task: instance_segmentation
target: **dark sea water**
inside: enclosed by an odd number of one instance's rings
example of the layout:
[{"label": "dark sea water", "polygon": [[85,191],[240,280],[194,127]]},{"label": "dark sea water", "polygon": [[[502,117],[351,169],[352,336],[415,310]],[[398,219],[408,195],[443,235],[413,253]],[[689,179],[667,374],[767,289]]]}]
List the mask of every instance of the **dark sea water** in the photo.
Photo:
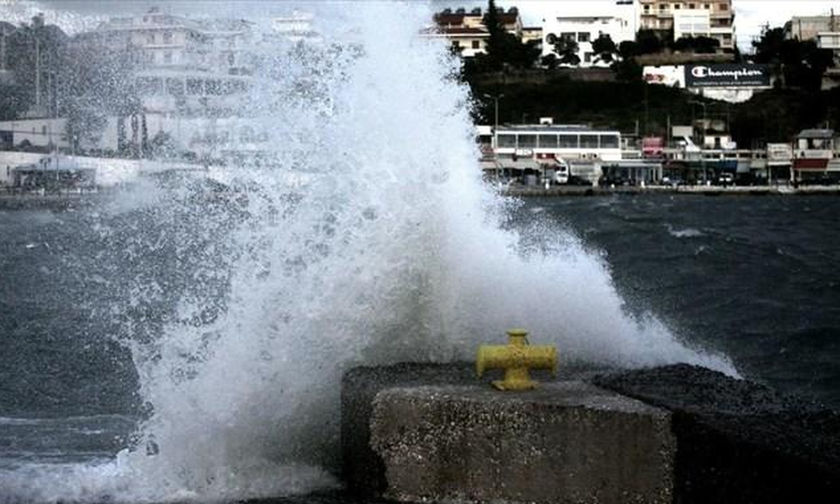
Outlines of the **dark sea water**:
[{"label": "dark sea water", "polygon": [[[70,210],[0,210],[0,472],[33,464],[86,462],[106,459],[133,442],[131,434],[146,408],[138,395],[138,377],[127,346],[132,338],[152,337],[155,328],[176,316],[174,307],[180,297],[192,297],[209,308],[200,317],[212,320],[218,299],[223,299],[227,280],[223,272],[194,289],[192,279],[214,270],[213,255],[193,252],[218,248],[235,212],[220,212],[220,218],[200,220],[216,227],[198,235],[179,231],[199,224],[200,216],[159,202],[140,210],[104,214],[97,204]],[[607,263],[629,313],[655,315],[684,341],[728,354],[742,375],[786,391],[807,395],[838,409],[840,405],[840,238],[837,233],[840,198],[816,196],[719,197],[672,195],[621,196],[529,199],[513,213],[510,226],[525,226],[538,220],[561,225],[578,237]],[[158,289],[168,295],[143,296],[137,286]]]},{"label": "dark sea water", "polygon": [[615,284],[632,312],[652,312],[685,340],[729,354],[743,376],[788,392],[810,396],[835,408],[840,407],[840,238],[839,230],[840,199],[829,196],[724,196],[648,195],[595,198],[529,199],[520,213],[562,222],[608,262]]}]

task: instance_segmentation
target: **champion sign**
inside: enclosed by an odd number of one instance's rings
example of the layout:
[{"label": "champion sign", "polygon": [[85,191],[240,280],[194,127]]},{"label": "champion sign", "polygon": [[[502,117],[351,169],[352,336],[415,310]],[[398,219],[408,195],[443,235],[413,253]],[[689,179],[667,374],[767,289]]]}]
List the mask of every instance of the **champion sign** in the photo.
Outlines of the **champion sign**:
[{"label": "champion sign", "polygon": [[685,70],[686,87],[770,87],[770,73],[767,65],[744,64],[713,64],[699,65],[686,65]]}]

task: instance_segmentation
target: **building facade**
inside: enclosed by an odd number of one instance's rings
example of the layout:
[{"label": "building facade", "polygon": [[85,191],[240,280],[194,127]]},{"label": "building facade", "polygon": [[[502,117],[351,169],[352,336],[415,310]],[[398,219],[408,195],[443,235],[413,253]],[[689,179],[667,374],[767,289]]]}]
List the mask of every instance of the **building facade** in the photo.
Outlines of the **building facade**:
[{"label": "building facade", "polygon": [[809,40],[815,41],[818,47],[824,49],[832,50],[834,55],[835,65],[840,65],[840,15],[835,15],[833,9],[829,15],[817,16],[800,16],[794,17],[784,25],[785,38],[804,41]]},{"label": "building facade", "polygon": [[543,37],[542,48],[542,55],[556,54],[554,41],[560,38],[573,41],[577,44],[577,54],[581,67],[609,66],[610,62],[600,60],[593,51],[592,43],[602,35],[608,35],[617,47],[623,41],[634,40],[638,26],[638,15],[637,4],[630,0],[617,0],[614,5],[606,7],[602,4],[584,5],[573,12],[568,12],[561,3],[557,15],[546,17],[543,21],[542,33]]},{"label": "building facade", "polygon": [[133,70],[135,85],[142,102],[141,106],[145,113],[192,115],[206,114],[210,111],[230,108],[224,96],[240,94],[247,89],[251,70],[246,49],[252,38],[251,23],[240,20],[209,19],[198,21],[163,13],[154,8],[140,16],[111,18],[92,31],[79,34],[72,43],[81,51],[106,51],[122,55]]},{"label": "building facade", "polygon": [[836,32],[840,31],[840,15],[835,15],[832,11],[829,15],[815,16],[796,16],[786,23],[784,27],[785,35],[787,39],[810,40],[817,40],[820,33]]},{"label": "building facade", "polygon": [[[658,33],[664,39],[672,30],[675,39],[679,38],[677,34],[691,33],[698,31],[688,26],[701,16],[697,11],[704,11],[709,17],[708,32],[701,34],[717,40],[720,44],[720,49],[725,52],[734,51],[736,41],[734,25],[734,13],[731,0],[640,0],[640,29],[652,30]],[[687,15],[683,11],[693,11]],[[705,19],[705,13],[701,15]]]},{"label": "building facade", "polygon": [[[473,57],[487,52],[487,42],[489,38],[489,32],[484,24],[484,14],[481,8],[475,8],[468,12],[464,8],[454,10],[446,9],[434,15],[434,25],[422,31],[421,35],[427,38],[447,40],[453,49],[465,57]],[[513,7],[506,11],[498,9],[498,17],[501,24],[506,31],[525,41],[524,36],[533,37],[535,31],[532,27],[525,31],[517,9]]]}]

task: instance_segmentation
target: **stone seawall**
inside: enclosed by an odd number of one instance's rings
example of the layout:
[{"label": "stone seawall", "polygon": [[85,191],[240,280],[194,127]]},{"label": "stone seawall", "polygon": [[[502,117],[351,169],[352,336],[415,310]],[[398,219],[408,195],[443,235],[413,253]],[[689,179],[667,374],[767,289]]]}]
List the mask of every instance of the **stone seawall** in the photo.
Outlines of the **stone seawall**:
[{"label": "stone seawall", "polygon": [[488,380],[474,378],[471,364],[434,365],[402,364],[397,366],[357,368],[345,374],[342,390],[342,444],[344,476],[350,489],[358,494],[406,501],[457,502],[668,502],[691,503],[724,502],[834,502],[840,486],[840,414],[803,400],[784,396],[757,384],[695,366],[677,365],[634,371],[560,369],[560,380],[545,382],[539,390],[515,393],[490,390]]}]

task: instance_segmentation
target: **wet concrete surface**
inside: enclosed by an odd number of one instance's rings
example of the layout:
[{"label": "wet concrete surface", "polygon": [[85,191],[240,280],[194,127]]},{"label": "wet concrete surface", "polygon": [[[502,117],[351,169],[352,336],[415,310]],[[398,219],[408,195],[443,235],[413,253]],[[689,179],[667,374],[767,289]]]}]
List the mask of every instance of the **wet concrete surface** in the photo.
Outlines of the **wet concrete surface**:
[{"label": "wet concrete surface", "polygon": [[[782,394],[756,383],[731,378],[717,372],[694,366],[680,364],[641,370],[627,371],[583,367],[560,369],[558,380],[581,380],[672,412],[671,430],[677,441],[672,501],[679,503],[734,502],[835,502],[840,485],[840,415],[818,404]],[[381,495],[387,486],[383,462],[370,448],[370,421],[375,395],[385,389],[395,387],[490,384],[494,374],[477,381],[472,364],[403,364],[387,367],[356,368],[345,374],[342,393],[342,450],[348,493],[367,497]],[[535,373],[536,379],[546,381],[548,376]]]},{"label": "wet concrete surface", "polygon": [[733,379],[720,373],[699,367],[681,364],[649,369],[606,374],[593,378],[595,384],[673,412],[673,431],[677,438],[678,446],[675,468],[676,502],[835,502],[840,488],[840,415],[820,405],[801,398],[785,395],[754,382]]}]

